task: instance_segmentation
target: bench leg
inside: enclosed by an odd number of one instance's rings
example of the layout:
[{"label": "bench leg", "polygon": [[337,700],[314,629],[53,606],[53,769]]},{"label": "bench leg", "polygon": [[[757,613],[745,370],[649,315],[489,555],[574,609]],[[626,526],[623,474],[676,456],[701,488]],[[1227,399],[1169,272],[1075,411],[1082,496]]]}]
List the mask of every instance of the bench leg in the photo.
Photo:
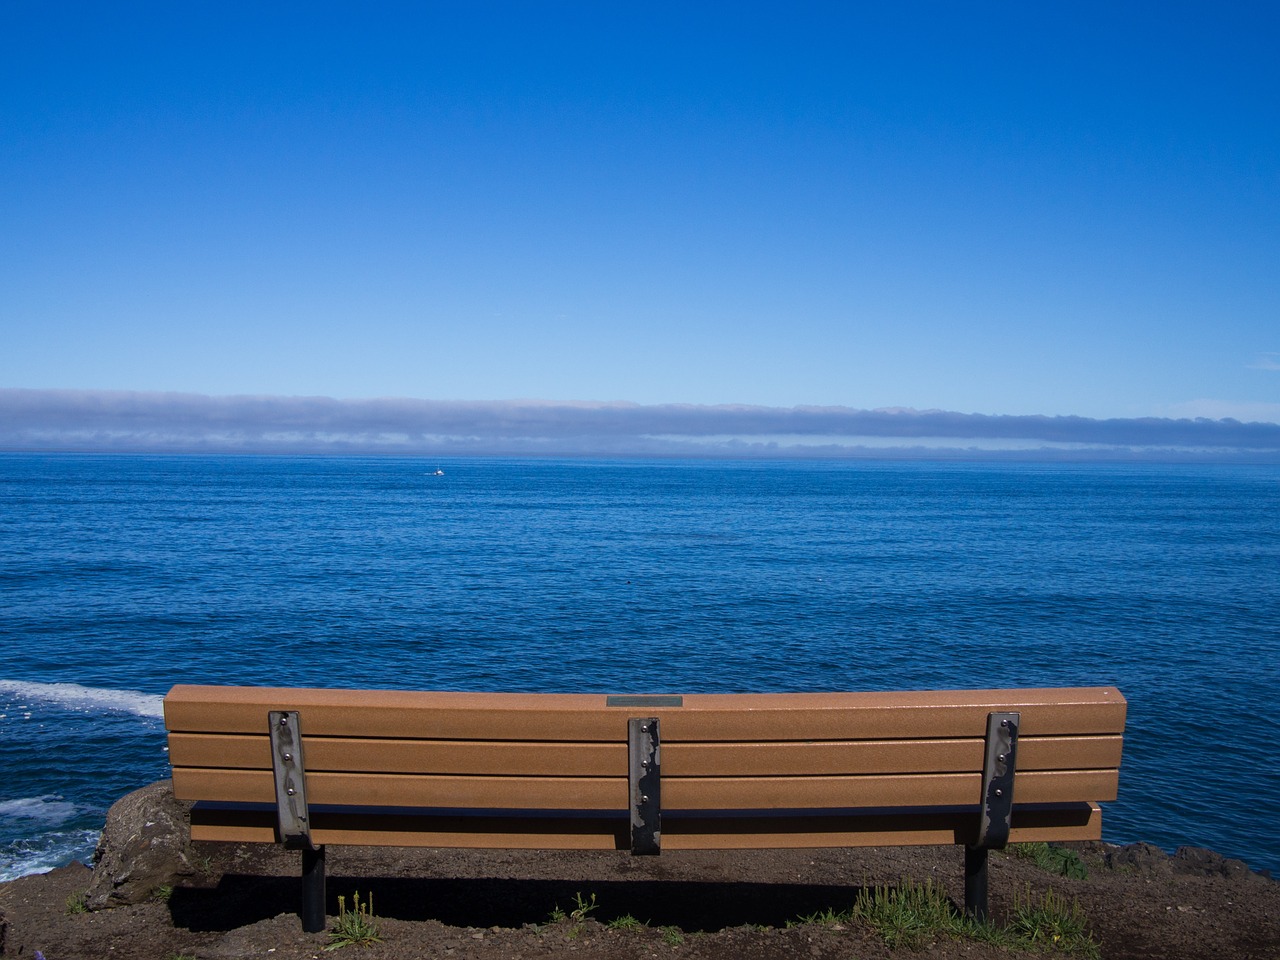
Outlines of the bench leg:
[{"label": "bench leg", "polygon": [[979,922],[986,922],[988,915],[988,849],[965,845],[965,911],[968,916]]},{"label": "bench leg", "polygon": [[326,926],[325,846],[302,849],[302,902],[300,916],[304,932],[312,933],[325,931]]}]

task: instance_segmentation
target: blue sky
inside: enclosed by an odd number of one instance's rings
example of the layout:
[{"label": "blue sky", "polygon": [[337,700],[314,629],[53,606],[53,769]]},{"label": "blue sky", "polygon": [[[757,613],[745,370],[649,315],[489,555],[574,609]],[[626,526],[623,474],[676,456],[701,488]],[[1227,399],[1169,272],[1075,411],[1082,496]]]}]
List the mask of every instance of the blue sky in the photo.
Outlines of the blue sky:
[{"label": "blue sky", "polygon": [[1280,13],[1272,4],[1070,3],[752,5],[450,4],[65,4],[7,1],[0,8],[0,389],[23,391],[22,411],[40,391],[168,395],[422,399],[434,401],[810,406],[1100,419],[1227,417],[1280,424]]}]

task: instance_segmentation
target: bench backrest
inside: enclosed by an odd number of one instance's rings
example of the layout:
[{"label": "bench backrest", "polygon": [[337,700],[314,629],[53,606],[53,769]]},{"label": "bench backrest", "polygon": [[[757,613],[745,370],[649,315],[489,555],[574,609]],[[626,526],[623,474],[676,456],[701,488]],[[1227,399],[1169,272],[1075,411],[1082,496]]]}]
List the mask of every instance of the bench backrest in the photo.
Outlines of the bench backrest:
[{"label": "bench backrest", "polygon": [[[628,718],[658,717],[661,725],[662,805],[667,846],[682,845],[667,811],[687,811],[707,822],[711,812],[799,813],[871,808],[974,808],[980,797],[987,715],[996,711],[1020,713],[1015,800],[1032,823],[1036,806],[1084,807],[1116,797],[1126,703],[1116,688],[788,694],[701,694],[676,697],[336,690],[194,686],[178,686],[164,699],[175,794],[180,799],[269,805],[275,801],[267,712],[298,710],[303,738],[308,795],[311,805],[511,811],[628,811]],[[1097,836],[1096,816],[1091,815],[1080,836]]]}]

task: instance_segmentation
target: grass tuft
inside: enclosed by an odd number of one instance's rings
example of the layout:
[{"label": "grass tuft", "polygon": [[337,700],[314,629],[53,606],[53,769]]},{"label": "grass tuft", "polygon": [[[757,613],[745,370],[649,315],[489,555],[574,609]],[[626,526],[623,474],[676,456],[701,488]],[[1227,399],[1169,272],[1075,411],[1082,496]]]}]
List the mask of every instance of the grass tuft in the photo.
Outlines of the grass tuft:
[{"label": "grass tuft", "polygon": [[871,926],[889,947],[917,947],[942,936],[964,936],[972,925],[954,910],[942,887],[927,879],[922,885],[906,879],[898,887],[878,886],[859,894],[849,915],[849,920],[860,921]]},{"label": "grass tuft", "polygon": [[798,923],[838,927],[858,923],[867,925],[891,948],[917,949],[942,939],[966,940],[1014,950],[1053,950],[1091,960],[1099,960],[1099,947],[1089,934],[1085,916],[1079,905],[1050,890],[1038,901],[1032,898],[1029,887],[1025,897],[1016,897],[1010,922],[1004,927],[976,922],[956,909],[941,886],[927,879],[922,885],[906,878],[897,886],[879,886],[862,890],[849,911],[841,912],[830,908],[799,918]]},{"label": "grass tuft", "polygon": [[648,925],[629,914],[625,914],[610,920],[606,924],[607,929],[622,930],[628,930],[641,928]]},{"label": "grass tuft", "polygon": [[825,926],[834,926],[848,924],[854,920],[853,910],[838,911],[831,907],[827,909],[799,917],[798,924],[813,924]]},{"label": "grass tuft", "polygon": [[339,913],[329,934],[330,942],[324,949],[333,950],[353,945],[368,946],[381,940],[377,921],[372,912],[372,892],[367,904],[361,905],[357,891],[352,897],[353,907],[351,911],[346,910],[345,896],[338,896]]},{"label": "grass tuft", "polygon": [[88,912],[87,901],[87,891],[79,891],[68,896],[65,902],[66,912],[69,915],[78,915]]},{"label": "grass tuft", "polygon": [[1038,901],[1033,900],[1028,889],[1025,899],[1015,898],[1014,911],[1008,927],[1010,934],[1022,945],[1037,948],[1048,948],[1092,959],[1100,957],[1100,947],[1090,934],[1083,911],[1076,901],[1069,902],[1051,889]]},{"label": "grass tuft", "polygon": [[1008,848],[1015,857],[1030,860],[1047,872],[1072,879],[1085,879],[1088,875],[1088,868],[1076,851],[1042,842],[1032,842],[1012,845]]}]

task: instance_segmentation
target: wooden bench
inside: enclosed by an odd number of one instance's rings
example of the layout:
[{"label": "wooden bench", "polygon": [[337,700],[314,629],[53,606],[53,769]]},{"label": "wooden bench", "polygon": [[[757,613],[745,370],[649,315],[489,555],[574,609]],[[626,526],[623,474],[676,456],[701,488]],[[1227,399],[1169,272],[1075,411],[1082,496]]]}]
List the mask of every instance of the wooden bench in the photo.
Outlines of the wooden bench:
[{"label": "wooden bench", "polygon": [[611,849],[647,854],[670,850],[956,844],[965,845],[966,909],[980,918],[987,914],[987,851],[1010,842],[1100,839],[1100,802],[1116,798],[1127,702],[1115,687],[1090,688],[907,692],[632,696],[335,690],[179,685],[164,700],[175,796],[194,803],[190,828],[193,840],[282,843],[303,851],[302,925],[311,932],[325,928],[324,844],[486,848]]}]

